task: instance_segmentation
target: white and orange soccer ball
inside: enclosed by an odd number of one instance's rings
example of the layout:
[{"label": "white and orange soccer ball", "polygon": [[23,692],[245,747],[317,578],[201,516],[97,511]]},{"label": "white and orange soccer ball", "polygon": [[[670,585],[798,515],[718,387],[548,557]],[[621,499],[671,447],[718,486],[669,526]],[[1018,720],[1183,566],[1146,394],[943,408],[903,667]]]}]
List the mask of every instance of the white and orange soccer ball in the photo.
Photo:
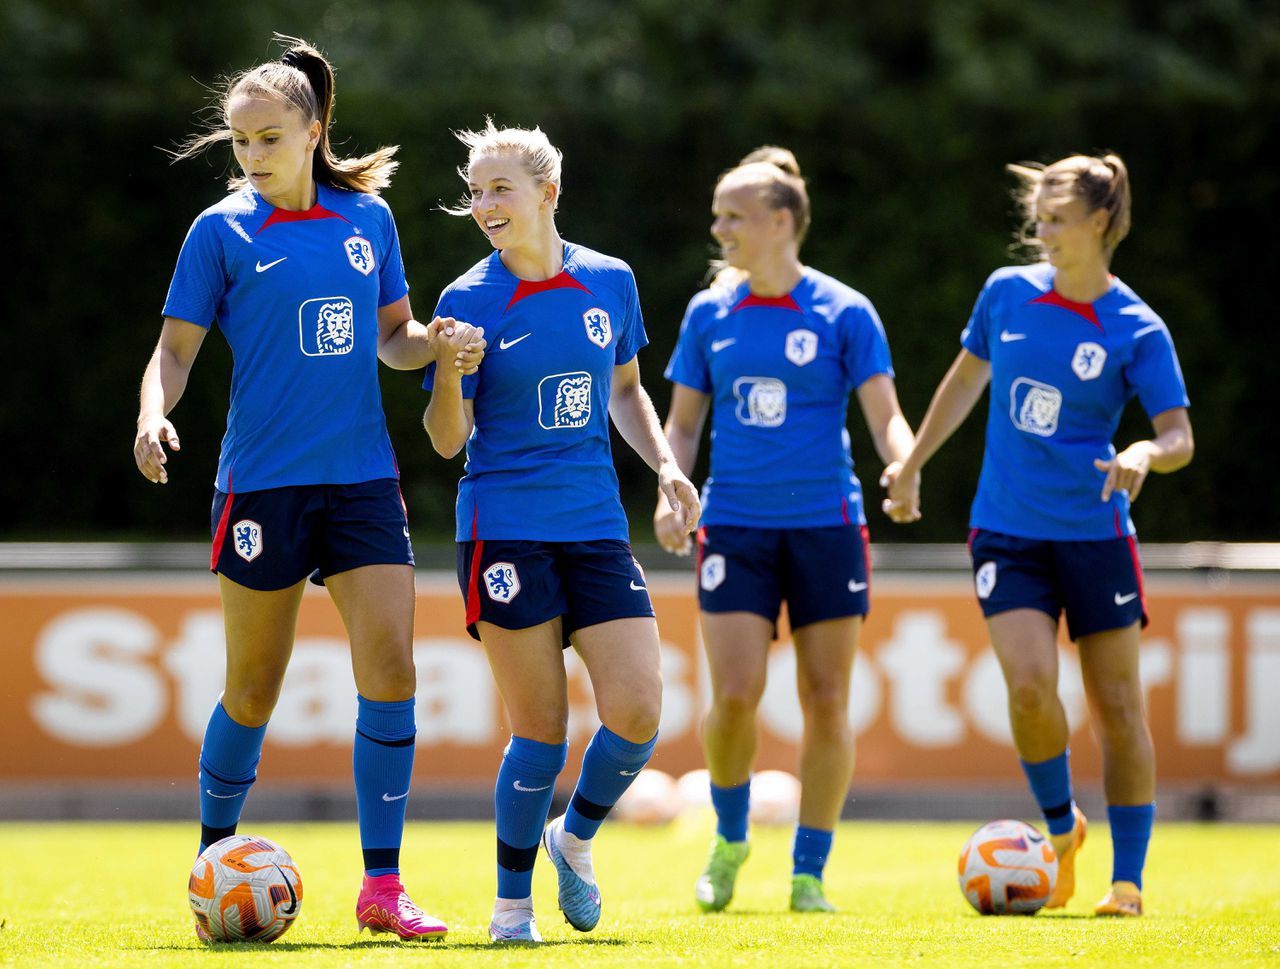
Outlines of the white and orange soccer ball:
[{"label": "white and orange soccer ball", "polygon": [[958,876],[960,889],[969,903],[981,914],[1034,914],[1049,900],[1057,880],[1058,861],[1051,844],[1036,828],[1018,820],[997,820],[984,825],[968,839],[959,857]]},{"label": "white and orange soccer ball", "polygon": [[199,928],[214,941],[270,942],[281,936],[298,916],[303,893],[302,880],[294,862],[283,848],[266,838],[235,834],[209,846],[198,857],[189,878],[189,902]]},{"label": "white and orange soccer ball", "polygon": [[780,770],[764,770],[751,775],[749,816],[751,823],[767,826],[792,825],[798,822],[801,791],[801,785],[797,778],[788,772]]},{"label": "white and orange soccer ball", "polygon": [[619,820],[640,825],[660,825],[670,823],[680,812],[683,802],[675,781],[670,774],[654,768],[644,768],[612,809],[611,815]]}]

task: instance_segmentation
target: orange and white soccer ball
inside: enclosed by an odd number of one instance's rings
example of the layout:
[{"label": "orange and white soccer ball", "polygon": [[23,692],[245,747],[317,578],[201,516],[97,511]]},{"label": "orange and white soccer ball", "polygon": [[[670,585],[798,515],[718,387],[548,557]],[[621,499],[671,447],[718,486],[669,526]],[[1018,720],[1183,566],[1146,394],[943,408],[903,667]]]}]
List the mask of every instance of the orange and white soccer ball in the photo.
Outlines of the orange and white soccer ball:
[{"label": "orange and white soccer ball", "polygon": [[646,768],[641,771],[611,811],[611,816],[626,822],[642,825],[660,825],[669,823],[678,815],[683,805],[681,797],[675,781],[670,774],[654,768]]},{"label": "orange and white soccer ball", "polygon": [[778,770],[765,770],[753,774],[751,778],[749,816],[751,823],[767,826],[792,825],[798,822],[801,790],[800,782],[789,772]]},{"label": "orange and white soccer ball", "polygon": [[189,878],[189,902],[198,926],[214,941],[270,942],[281,936],[298,916],[303,893],[302,881],[296,865],[284,849],[266,838],[235,834],[209,846],[198,857]]},{"label": "orange and white soccer ball", "polygon": [[958,868],[959,886],[966,899],[980,914],[1034,914],[1049,900],[1057,880],[1058,861],[1051,844],[1036,828],[1018,820],[997,820],[984,825],[969,838],[960,854]]}]

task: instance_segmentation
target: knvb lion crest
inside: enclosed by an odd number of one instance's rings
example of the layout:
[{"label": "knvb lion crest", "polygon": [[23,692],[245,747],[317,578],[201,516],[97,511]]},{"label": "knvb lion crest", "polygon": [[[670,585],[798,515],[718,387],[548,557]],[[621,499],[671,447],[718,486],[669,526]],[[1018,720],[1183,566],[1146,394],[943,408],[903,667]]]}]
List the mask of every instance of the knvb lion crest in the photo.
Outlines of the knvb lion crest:
[{"label": "knvb lion crest", "polygon": [[307,300],[299,307],[299,333],[302,352],[308,356],[330,356],[350,353],[354,344],[354,307],[351,300],[346,297],[330,297]]},{"label": "knvb lion crest", "polygon": [[487,594],[491,600],[504,604],[509,603],[518,595],[521,589],[521,584],[515,567],[512,563],[502,562],[496,562],[483,572],[483,577],[485,582]]},{"label": "knvb lion crest", "polygon": [[609,313],[600,308],[591,308],[582,315],[587,336],[590,341],[603,349],[607,347],[612,337],[611,323]]},{"label": "knvb lion crest", "polygon": [[351,266],[356,270],[367,277],[376,269],[373,247],[369,240],[360,236],[352,236],[344,241],[344,251]]},{"label": "knvb lion crest", "polygon": [[700,575],[701,589],[712,592],[724,582],[726,571],[726,563],[723,555],[717,553],[706,556],[701,564]]},{"label": "knvb lion crest", "polygon": [[251,562],[259,556],[263,549],[263,542],[261,526],[257,522],[250,520],[242,520],[231,526],[235,552],[246,562]]},{"label": "knvb lion crest", "polygon": [[786,334],[784,352],[787,359],[796,366],[803,366],[815,360],[818,346],[818,335],[812,331],[807,329],[798,329]]},{"label": "knvb lion crest", "polygon": [[1077,347],[1074,353],[1071,366],[1073,371],[1079,379],[1084,380],[1095,379],[1101,374],[1107,358],[1107,352],[1102,346],[1094,342],[1082,342]]}]

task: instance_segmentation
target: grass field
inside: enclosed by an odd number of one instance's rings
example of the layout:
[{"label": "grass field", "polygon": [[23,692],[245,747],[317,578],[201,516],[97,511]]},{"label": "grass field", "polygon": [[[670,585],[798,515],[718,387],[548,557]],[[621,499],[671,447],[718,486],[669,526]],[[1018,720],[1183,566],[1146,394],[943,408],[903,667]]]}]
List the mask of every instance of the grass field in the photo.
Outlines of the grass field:
[{"label": "grass field", "polygon": [[242,824],[242,831],[277,839],[292,853],[303,875],[305,894],[301,917],[284,938],[271,945],[205,947],[196,941],[186,901],[186,880],[194,849],[195,825],[146,823],[0,824],[0,965],[35,967],[342,966],[503,966],[536,965],[609,967],[715,965],[786,967],[853,966],[1280,966],[1280,828],[1263,826],[1159,824],[1147,871],[1147,917],[1121,921],[1092,918],[1092,904],[1106,889],[1111,858],[1105,823],[1096,824],[1079,866],[1077,896],[1062,914],[996,918],[977,916],[964,902],[956,886],[955,857],[976,824],[856,823],[841,825],[827,876],[828,894],[842,911],[834,917],[788,913],[790,831],[758,829],[730,911],[709,917],[695,912],[690,889],[704,859],[710,821],[688,818],[662,830],[606,825],[595,850],[605,913],[597,930],[584,936],[568,928],[556,908],[554,875],[543,857],[536,872],[534,889],[544,946],[515,949],[490,946],[486,931],[494,884],[492,825],[484,823],[422,823],[409,826],[403,877],[413,897],[452,927],[446,942],[408,944],[356,935],[353,910],[360,868],[355,824]]}]

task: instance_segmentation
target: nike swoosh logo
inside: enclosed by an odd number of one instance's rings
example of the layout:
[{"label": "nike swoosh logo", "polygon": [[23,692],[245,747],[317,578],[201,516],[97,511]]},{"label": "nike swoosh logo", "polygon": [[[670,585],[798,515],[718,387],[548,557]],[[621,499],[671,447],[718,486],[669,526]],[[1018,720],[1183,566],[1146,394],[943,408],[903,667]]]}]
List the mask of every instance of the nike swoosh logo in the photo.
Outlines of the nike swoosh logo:
[{"label": "nike swoosh logo", "polygon": [[620,770],[619,773],[622,776],[634,776],[638,774],[643,768],[632,771],[626,771]]},{"label": "nike swoosh logo", "polygon": [[537,792],[547,790],[551,786],[550,784],[539,787],[529,787],[523,786],[520,780],[516,780],[513,785],[516,790],[523,792]]},{"label": "nike swoosh logo", "polygon": [[737,342],[736,338],[728,338],[711,342],[711,349],[713,353],[717,353],[731,345],[735,344]]},{"label": "nike swoosh logo", "polygon": [[1000,341],[1003,343],[1013,342],[1023,340],[1027,338],[1027,334],[1023,333],[1012,333],[1006,330],[1005,330],[1000,333]]},{"label": "nike swoosh logo", "polygon": [[868,588],[868,582],[858,582],[854,580],[850,580],[848,583],[848,590],[852,593],[862,592]]},{"label": "nike swoosh logo", "polygon": [[298,901],[296,894],[292,885],[278,865],[274,865],[282,880],[289,894],[290,904],[287,909],[281,910],[280,914],[286,916],[291,916],[296,914]]},{"label": "nike swoosh logo", "polygon": [[209,789],[206,789],[206,794],[219,799],[231,799],[242,796],[243,792],[241,792],[229,795],[224,795],[218,794]]},{"label": "nike swoosh logo", "polygon": [[1114,601],[1116,606],[1122,606],[1138,597],[1137,591],[1123,596],[1117,592],[1114,596]]},{"label": "nike swoosh logo", "polygon": [[631,590],[636,591],[644,591],[648,588],[644,585],[637,584],[633,579],[630,583]]},{"label": "nike swoosh logo", "polygon": [[531,332],[509,341],[504,338],[500,340],[499,347],[501,349],[507,349],[517,344],[532,335]]},{"label": "nike swoosh logo", "polygon": [[261,273],[286,260],[289,257],[282,257],[264,265],[261,261],[258,261],[255,266],[256,272]]},{"label": "nike swoosh logo", "polygon": [[386,802],[393,802],[407,797],[409,792],[407,790],[405,793],[397,796],[391,796],[387,793],[383,792],[382,799]]}]

